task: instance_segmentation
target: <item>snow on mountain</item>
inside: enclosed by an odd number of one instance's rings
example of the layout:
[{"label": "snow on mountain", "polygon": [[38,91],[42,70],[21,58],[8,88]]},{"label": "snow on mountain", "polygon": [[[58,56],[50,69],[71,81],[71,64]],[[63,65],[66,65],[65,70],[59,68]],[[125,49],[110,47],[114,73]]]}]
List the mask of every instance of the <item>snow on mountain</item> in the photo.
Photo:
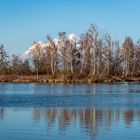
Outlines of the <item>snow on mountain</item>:
[{"label": "snow on mountain", "polygon": [[77,43],[75,42],[79,39],[78,38],[75,34],[71,34],[68,36],[68,41],[69,39],[70,43]]},{"label": "snow on mountain", "polygon": [[[49,41],[44,43],[45,42],[39,41],[37,42],[35,42],[29,49],[25,51],[24,55],[27,56],[29,56],[31,53],[32,52],[36,50],[38,46],[39,47],[43,49],[42,50],[46,47],[50,47],[51,45],[51,43]],[[78,38],[79,37],[74,34],[71,34],[67,36],[67,40],[72,44],[77,42]],[[53,41],[56,47],[58,47],[58,51],[61,47],[61,44],[59,39],[58,38],[54,38],[56,39],[53,39]],[[76,45],[77,49],[80,49],[81,45],[82,44],[78,44]],[[43,50],[42,53],[44,52]]]}]

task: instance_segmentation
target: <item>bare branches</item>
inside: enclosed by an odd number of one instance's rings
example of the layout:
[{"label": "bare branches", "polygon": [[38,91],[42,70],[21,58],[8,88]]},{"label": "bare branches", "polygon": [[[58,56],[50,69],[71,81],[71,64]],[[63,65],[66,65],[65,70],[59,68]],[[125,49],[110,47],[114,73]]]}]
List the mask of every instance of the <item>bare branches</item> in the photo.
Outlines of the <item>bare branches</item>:
[{"label": "bare branches", "polygon": [[[24,62],[17,56],[13,56],[12,61],[13,62],[10,67],[16,69],[17,73],[25,73],[21,71],[29,71],[27,72],[35,71],[38,79],[39,74],[43,74],[55,76],[58,75],[62,77],[66,75],[68,76],[70,75],[73,77],[81,77],[88,78],[86,77],[95,78],[100,78],[104,76],[110,77],[111,76],[121,76],[125,77],[130,76],[140,75],[140,41],[133,43],[133,41],[130,37],[126,37],[123,44],[118,41],[112,39],[110,33],[99,33],[96,25],[91,24],[87,32],[78,36],[74,34],[67,35],[66,32],[62,32],[58,33],[58,38],[52,39],[49,35],[46,42],[34,42],[31,48],[29,48],[27,52],[26,50],[26,54],[30,55],[32,59],[32,63],[34,68],[29,66],[29,58]],[[8,65],[7,54],[2,44],[0,47],[0,73],[4,72]],[[24,66],[24,70],[22,69]]]}]

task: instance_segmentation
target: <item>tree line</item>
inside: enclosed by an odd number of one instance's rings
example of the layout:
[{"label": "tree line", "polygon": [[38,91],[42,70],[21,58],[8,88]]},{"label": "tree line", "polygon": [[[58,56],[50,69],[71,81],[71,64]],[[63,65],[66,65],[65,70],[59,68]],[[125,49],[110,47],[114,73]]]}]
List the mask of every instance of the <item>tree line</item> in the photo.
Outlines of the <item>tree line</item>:
[{"label": "tree line", "polygon": [[47,36],[47,41],[42,43],[43,42],[34,42],[32,47],[26,52],[27,58],[23,60],[20,56],[13,55],[12,57],[9,57],[3,45],[0,46],[0,74],[8,74],[25,75],[29,75],[36,74],[37,78],[41,75],[50,75],[54,77],[65,78],[84,78],[88,77],[92,78],[97,77],[99,78],[105,76],[121,76],[128,77],[140,76],[140,40],[134,43],[131,37],[126,37],[122,44],[117,40],[113,40],[110,34],[106,32],[107,33],[100,33],[95,25],[90,25],[89,29],[78,37],[75,35],[66,36],[68,35],[64,32],[60,32],[57,39],[53,39],[49,36]]}]

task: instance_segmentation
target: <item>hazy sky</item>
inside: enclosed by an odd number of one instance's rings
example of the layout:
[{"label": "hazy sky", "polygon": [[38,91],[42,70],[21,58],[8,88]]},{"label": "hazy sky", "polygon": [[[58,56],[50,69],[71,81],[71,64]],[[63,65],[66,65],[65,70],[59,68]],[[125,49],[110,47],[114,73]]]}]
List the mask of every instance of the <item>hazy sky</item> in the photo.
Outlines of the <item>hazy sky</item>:
[{"label": "hazy sky", "polygon": [[47,33],[53,37],[56,37],[59,31],[65,31],[69,33],[74,33],[79,34],[86,31],[91,23],[97,24],[100,29],[105,29],[110,32],[113,37],[117,39],[122,40],[129,35],[136,40],[140,38],[140,0],[0,0],[0,43],[4,44],[9,53],[23,53],[26,49],[30,47],[33,41],[41,40],[45,41]]}]

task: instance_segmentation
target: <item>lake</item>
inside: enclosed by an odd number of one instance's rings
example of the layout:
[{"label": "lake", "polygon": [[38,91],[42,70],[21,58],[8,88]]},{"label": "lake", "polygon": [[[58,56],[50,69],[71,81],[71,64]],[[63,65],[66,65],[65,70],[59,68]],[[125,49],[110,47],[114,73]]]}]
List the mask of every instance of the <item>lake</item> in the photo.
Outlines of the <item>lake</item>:
[{"label": "lake", "polygon": [[48,85],[26,84],[15,84],[5,83],[0,85],[0,139],[3,140],[47,140],[113,140],[125,140],[123,139],[132,140],[140,140],[140,83],[134,83],[106,84],[80,85]]}]

